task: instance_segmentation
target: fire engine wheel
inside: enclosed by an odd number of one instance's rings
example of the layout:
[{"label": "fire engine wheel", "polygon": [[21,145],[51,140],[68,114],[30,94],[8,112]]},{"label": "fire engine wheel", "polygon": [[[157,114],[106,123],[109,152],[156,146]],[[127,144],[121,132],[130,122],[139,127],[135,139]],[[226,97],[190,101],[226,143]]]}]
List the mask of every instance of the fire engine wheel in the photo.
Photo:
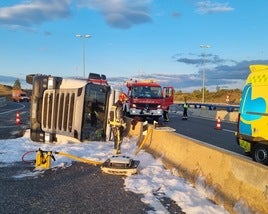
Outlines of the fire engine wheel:
[{"label": "fire engine wheel", "polygon": [[261,144],[257,144],[254,146],[253,155],[253,160],[259,163],[261,163],[267,165],[268,165],[268,146],[266,145]]},{"label": "fire engine wheel", "polygon": [[160,121],[159,120],[159,117],[155,117],[152,119],[156,122]]}]

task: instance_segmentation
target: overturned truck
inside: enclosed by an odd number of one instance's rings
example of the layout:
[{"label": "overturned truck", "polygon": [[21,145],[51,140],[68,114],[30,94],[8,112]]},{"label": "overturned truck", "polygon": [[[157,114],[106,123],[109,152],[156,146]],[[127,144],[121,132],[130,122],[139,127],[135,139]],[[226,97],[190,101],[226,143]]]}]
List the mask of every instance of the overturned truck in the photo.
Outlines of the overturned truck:
[{"label": "overturned truck", "polygon": [[113,103],[118,93],[120,92],[113,89],[107,84],[105,75],[90,74],[88,80],[68,79],[47,75],[28,75],[26,78],[27,83],[32,84],[33,88],[32,93],[30,119],[30,136],[33,141],[42,142],[56,142],[59,136],[67,136],[80,141],[91,140],[107,140],[110,136],[110,130],[107,124],[109,108]]}]

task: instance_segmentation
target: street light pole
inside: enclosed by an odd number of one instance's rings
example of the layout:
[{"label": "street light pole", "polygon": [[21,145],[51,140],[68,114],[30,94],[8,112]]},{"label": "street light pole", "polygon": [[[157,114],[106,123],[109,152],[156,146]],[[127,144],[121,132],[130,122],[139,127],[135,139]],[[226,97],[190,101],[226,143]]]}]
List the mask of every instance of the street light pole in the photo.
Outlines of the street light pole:
[{"label": "street light pole", "polygon": [[[205,101],[205,97],[204,99],[205,95],[205,52],[204,50],[203,63],[203,71],[202,86],[202,103],[206,102]],[[205,49],[210,48],[210,45],[200,45],[200,48],[204,48]]]},{"label": "street light pole", "polygon": [[89,34],[82,35],[80,34],[76,34],[76,35],[77,38],[81,38],[83,43],[82,42],[83,46],[82,52],[83,60],[83,76],[85,79],[85,39],[89,38],[92,36]]}]

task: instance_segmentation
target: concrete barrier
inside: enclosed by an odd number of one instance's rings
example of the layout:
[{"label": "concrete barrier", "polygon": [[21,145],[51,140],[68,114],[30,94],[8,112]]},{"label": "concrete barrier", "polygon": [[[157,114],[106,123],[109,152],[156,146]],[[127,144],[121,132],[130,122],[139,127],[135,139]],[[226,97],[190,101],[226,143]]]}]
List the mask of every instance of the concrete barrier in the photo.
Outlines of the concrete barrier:
[{"label": "concrete barrier", "polygon": [[[258,164],[241,156],[235,154],[201,142],[186,137],[173,132],[164,130],[161,128],[154,128],[152,124],[148,129],[152,129],[152,136],[147,138],[149,142],[144,142],[144,149],[156,157],[161,158],[165,166],[177,175],[185,178],[194,184],[196,188],[202,188],[206,193],[207,197],[219,205],[223,205],[230,213],[241,213],[241,209],[245,213],[268,213],[268,167],[263,165]],[[137,130],[142,130],[142,122],[136,125],[136,132],[131,131],[133,136],[137,134]],[[142,138],[139,132],[138,137]],[[138,142],[141,143],[142,139]]]},{"label": "concrete barrier", "polygon": [[[204,108],[189,108],[188,111],[188,115],[191,116],[201,117],[213,119],[217,119],[219,117],[223,120],[233,122],[237,122],[238,120],[238,112],[229,112],[225,110],[211,110]],[[181,111],[183,110],[181,106],[177,105],[173,105],[169,107],[171,112],[176,112]]]},{"label": "concrete barrier", "polygon": [[217,119],[218,115],[222,120],[234,122],[237,122],[238,120],[238,114],[240,113],[236,112],[227,112],[223,110],[219,110],[218,112],[217,110],[216,117]]},{"label": "concrete barrier", "polygon": [[199,117],[203,117],[213,119],[215,119],[219,117],[221,118],[221,120],[229,121],[233,122],[237,122],[238,118],[238,112],[228,112],[224,110],[213,110],[203,109],[199,108],[201,109],[189,109],[189,115],[191,115]]}]

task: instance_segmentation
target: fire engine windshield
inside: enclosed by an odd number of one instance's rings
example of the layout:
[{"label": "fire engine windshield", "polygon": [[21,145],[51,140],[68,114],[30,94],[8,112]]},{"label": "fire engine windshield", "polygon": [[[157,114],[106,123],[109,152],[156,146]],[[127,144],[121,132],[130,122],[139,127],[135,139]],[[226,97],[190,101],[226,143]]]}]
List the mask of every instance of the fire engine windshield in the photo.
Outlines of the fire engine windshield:
[{"label": "fire engine windshield", "polygon": [[131,97],[136,98],[154,98],[159,99],[157,98],[162,98],[162,92],[161,87],[151,86],[133,86],[131,92]]}]

